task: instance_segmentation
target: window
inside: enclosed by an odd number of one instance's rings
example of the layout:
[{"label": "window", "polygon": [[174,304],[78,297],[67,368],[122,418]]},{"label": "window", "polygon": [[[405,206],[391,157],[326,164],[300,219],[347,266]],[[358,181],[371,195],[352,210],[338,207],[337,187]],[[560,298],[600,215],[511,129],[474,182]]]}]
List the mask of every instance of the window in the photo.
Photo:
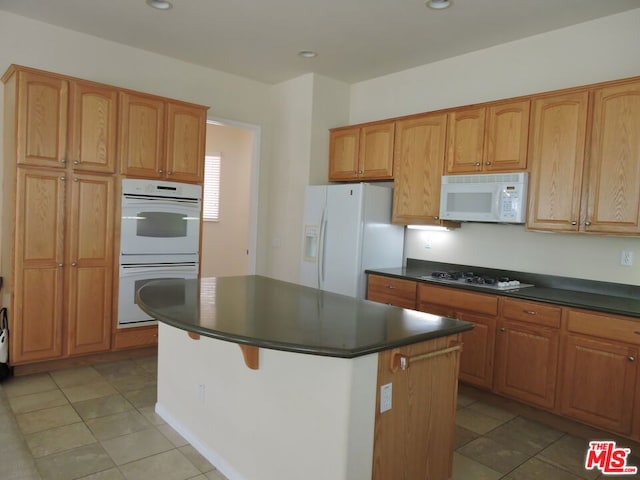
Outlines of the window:
[{"label": "window", "polygon": [[220,169],[221,159],[220,155],[205,156],[204,188],[203,191],[203,219],[206,221],[219,221],[220,187]]}]

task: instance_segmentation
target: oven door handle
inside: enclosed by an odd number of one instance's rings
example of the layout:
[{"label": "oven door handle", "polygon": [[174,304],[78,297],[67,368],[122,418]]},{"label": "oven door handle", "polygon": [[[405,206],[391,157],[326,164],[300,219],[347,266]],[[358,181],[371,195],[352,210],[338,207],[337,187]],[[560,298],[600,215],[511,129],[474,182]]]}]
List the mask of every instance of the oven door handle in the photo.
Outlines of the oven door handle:
[{"label": "oven door handle", "polygon": [[121,266],[120,271],[120,277],[149,276],[163,275],[167,277],[175,278],[187,275],[196,278],[197,274],[197,267],[139,267]]},{"label": "oven door handle", "polygon": [[157,210],[162,209],[178,213],[187,211],[200,212],[200,202],[186,202],[166,200],[149,200],[145,201],[138,199],[129,199],[123,196],[122,209],[131,208],[141,209],[141,208]]}]

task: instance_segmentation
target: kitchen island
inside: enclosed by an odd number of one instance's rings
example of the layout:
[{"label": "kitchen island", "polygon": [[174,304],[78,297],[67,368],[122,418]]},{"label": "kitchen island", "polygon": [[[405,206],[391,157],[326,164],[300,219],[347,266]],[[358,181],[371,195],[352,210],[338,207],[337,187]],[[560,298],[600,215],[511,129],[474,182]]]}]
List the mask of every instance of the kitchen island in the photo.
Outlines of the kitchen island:
[{"label": "kitchen island", "polygon": [[470,323],[347,297],[259,276],[244,276],[187,280],[161,280],[148,283],[138,291],[138,302],[142,309],[159,320],[158,379],[157,413],[231,480],[315,480],[416,479],[447,480],[451,474],[460,333],[473,328]]}]

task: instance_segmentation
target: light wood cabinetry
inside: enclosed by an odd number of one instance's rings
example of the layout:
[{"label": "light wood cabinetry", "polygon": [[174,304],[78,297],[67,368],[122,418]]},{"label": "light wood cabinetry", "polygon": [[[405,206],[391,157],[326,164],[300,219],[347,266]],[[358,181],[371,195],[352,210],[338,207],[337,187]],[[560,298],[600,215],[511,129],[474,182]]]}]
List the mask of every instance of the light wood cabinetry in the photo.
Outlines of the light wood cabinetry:
[{"label": "light wood cabinetry", "polygon": [[580,228],[581,195],[585,154],[585,141],[587,129],[588,92],[584,90],[554,96],[535,98],[532,104],[532,119],[530,149],[529,201],[527,219],[527,225],[529,229],[573,232]]},{"label": "light wood cabinetry", "polygon": [[128,176],[186,182],[202,183],[204,174],[204,151],[206,116],[206,108],[177,102],[168,102],[164,99],[142,94],[120,93],[120,140],[121,174]]},{"label": "light wood cabinetry", "polygon": [[493,372],[496,332],[496,325],[498,310],[498,297],[490,295],[455,289],[424,284],[418,284],[418,310],[429,313],[451,317],[474,323],[474,328],[462,334],[463,350],[460,361],[460,380],[481,387],[491,389],[493,384]]},{"label": "light wood cabinetry", "polygon": [[388,180],[393,178],[393,157],[395,122],[389,121],[356,126],[344,127],[330,130],[329,177],[330,181]]},{"label": "light wood cabinetry", "polygon": [[560,334],[561,308],[533,302],[504,298],[502,302],[497,335],[494,385],[496,392],[548,409],[553,409],[555,404]]},{"label": "light wood cabinetry", "polygon": [[637,322],[581,310],[569,309],[566,312],[568,334],[564,337],[563,351],[564,361],[560,402],[560,410],[562,414],[611,431],[627,435],[632,432],[632,421],[634,414],[639,415],[638,392],[639,373],[638,368],[638,356],[640,352],[640,328]]},{"label": "light wood cabinetry", "polygon": [[[455,427],[454,423],[457,399],[457,374],[459,359],[459,336],[450,336],[379,353],[378,366],[377,391],[383,385],[392,383],[392,409],[380,413],[380,395],[377,394],[375,421],[373,461],[373,480],[451,479]],[[391,370],[392,358],[397,355],[407,356],[409,367],[405,370]]]},{"label": "light wood cabinetry", "polygon": [[368,279],[367,299],[373,301],[410,309],[416,309],[417,286],[417,282],[413,281],[384,276],[369,274]]},{"label": "light wood cabinetry", "polygon": [[[544,97],[534,100],[531,155],[531,171],[527,228],[535,230],[619,234],[640,234],[640,82],[636,80],[588,90],[578,90],[551,97]],[[593,115],[588,122],[588,95],[591,95]]]},{"label": "light wood cabinetry", "polygon": [[446,114],[430,114],[397,121],[396,127],[396,137],[394,151],[394,182],[392,222],[399,224],[414,224],[443,225],[439,217],[441,178],[444,167],[446,134]]},{"label": "light wood cabinetry", "polygon": [[526,170],[527,165],[527,153],[530,101],[527,99],[508,102],[496,102],[486,106],[456,109],[448,113],[448,131],[446,173],[453,174]]}]

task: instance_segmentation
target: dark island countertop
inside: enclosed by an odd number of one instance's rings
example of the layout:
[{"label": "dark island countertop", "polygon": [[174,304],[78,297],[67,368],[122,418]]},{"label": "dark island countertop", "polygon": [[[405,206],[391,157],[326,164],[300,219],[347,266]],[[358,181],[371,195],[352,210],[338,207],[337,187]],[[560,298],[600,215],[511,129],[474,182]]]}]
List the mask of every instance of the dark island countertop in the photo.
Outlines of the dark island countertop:
[{"label": "dark island countertop", "polygon": [[[607,313],[629,316],[640,321],[640,286],[621,284],[539,274],[501,270],[479,267],[408,259],[406,267],[386,269],[371,269],[366,272],[371,273],[433,284],[446,287],[457,288],[521,299],[537,301],[559,305],[587,309]],[[523,283],[533,284],[535,286],[506,291],[489,290],[469,284],[459,283],[442,283],[428,277],[434,271],[471,271],[492,276],[506,276],[519,279]]]},{"label": "dark island countertop", "polygon": [[467,331],[474,327],[471,323],[326,292],[261,276],[205,277],[199,280],[158,280],[147,283],[137,293],[138,305],[147,313],[162,322],[192,333],[241,344],[300,353],[345,358],[351,358]]}]

